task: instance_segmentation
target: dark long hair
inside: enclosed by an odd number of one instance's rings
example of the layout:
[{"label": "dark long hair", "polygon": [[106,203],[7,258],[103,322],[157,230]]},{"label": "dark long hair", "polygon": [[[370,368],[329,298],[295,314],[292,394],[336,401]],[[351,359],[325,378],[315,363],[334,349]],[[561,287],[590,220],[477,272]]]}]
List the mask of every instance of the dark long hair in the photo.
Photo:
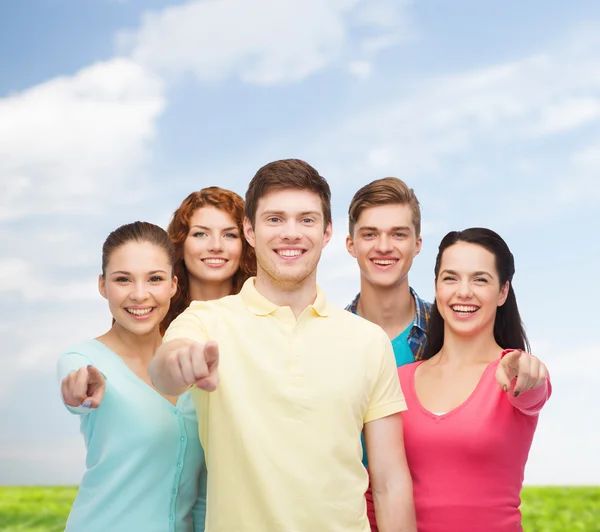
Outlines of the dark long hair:
[{"label": "dark long hair", "polygon": [[[507,298],[504,304],[497,309],[494,325],[494,338],[498,345],[505,349],[513,348],[530,352],[530,345],[518,309],[515,293],[512,285],[512,281],[515,271],[514,258],[505,241],[494,231],[484,228],[471,228],[461,231],[453,231],[447,234],[441,241],[436,259],[434,270],[436,283],[438,278],[443,253],[449,247],[459,242],[465,242],[481,246],[493,254],[501,286],[508,282],[509,286]],[[427,331],[427,343],[423,359],[430,358],[441,350],[444,342],[444,322],[438,310],[436,302],[432,306]]]}]

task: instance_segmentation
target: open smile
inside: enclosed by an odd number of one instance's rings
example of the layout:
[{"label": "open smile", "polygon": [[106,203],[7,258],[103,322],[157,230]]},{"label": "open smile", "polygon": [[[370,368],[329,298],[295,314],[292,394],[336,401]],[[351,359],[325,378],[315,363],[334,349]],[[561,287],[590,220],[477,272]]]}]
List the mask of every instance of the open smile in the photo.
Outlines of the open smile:
[{"label": "open smile", "polygon": [[202,262],[206,265],[211,268],[219,268],[224,266],[228,261],[228,259],[217,257],[208,257],[210,258],[201,259]]},{"label": "open smile", "polygon": [[449,305],[456,317],[463,319],[469,318],[475,314],[481,307],[474,305],[462,305],[457,304],[453,305]]},{"label": "open smile", "polygon": [[129,314],[135,319],[141,321],[149,318],[149,317],[154,311],[157,307],[153,307],[135,308],[129,307],[124,310]]},{"label": "open smile", "polygon": [[396,258],[373,258],[369,260],[375,265],[378,270],[387,270],[392,268],[400,261]]},{"label": "open smile", "polygon": [[274,250],[276,254],[280,257],[285,260],[295,260],[306,252],[306,250],[302,249],[295,248],[291,249],[278,249]]}]

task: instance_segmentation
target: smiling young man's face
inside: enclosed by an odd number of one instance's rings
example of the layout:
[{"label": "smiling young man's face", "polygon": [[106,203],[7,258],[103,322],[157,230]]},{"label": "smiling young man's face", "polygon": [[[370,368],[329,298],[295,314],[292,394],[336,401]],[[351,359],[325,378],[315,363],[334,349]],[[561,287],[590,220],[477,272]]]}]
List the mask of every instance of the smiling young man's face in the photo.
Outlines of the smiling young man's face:
[{"label": "smiling young man's face", "polygon": [[346,242],[348,252],[357,259],[362,278],[374,286],[391,287],[400,284],[406,280],[414,258],[420,252],[422,240],[416,234],[412,210],[408,204],[392,204],[365,208],[354,227],[353,234],[347,237]]},{"label": "smiling young man's face", "polygon": [[318,194],[308,190],[285,189],[269,192],[258,200],[254,228],[247,218],[244,223],[244,231],[249,243],[255,248],[258,275],[263,274],[271,278],[271,282],[283,288],[294,288],[316,275],[316,269],[323,249],[330,239],[332,232],[331,223],[325,224],[321,200]]}]

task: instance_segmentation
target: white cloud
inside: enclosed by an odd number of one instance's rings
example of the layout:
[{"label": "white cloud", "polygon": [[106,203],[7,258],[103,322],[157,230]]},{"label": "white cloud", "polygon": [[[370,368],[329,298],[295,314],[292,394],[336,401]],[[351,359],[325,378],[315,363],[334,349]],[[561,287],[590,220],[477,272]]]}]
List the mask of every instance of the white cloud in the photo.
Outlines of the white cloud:
[{"label": "white cloud", "polygon": [[540,136],[567,131],[577,128],[589,122],[597,120],[600,116],[600,99],[587,97],[588,98],[575,98],[562,101],[555,105],[551,104],[540,110],[539,123],[532,128],[532,134]]},{"label": "white cloud", "polygon": [[[155,137],[155,121],[164,107],[161,83],[158,79],[131,60],[117,58],[82,69],[73,76],[56,78],[27,90],[0,100],[0,182],[3,188],[0,197],[0,219],[9,220],[25,216],[62,212],[102,212],[101,198],[111,197],[121,202],[135,201],[136,187],[142,180],[137,172],[148,157],[147,145]],[[128,186],[120,188],[115,185],[128,179]]]},{"label": "white cloud", "polygon": [[352,61],[348,66],[349,72],[359,78],[363,79],[367,79],[371,76],[372,70],[372,64],[368,61]]},{"label": "white cloud", "polygon": [[[503,187],[498,187],[499,201],[490,205],[489,213],[493,218],[507,201],[523,202],[525,215],[533,218],[535,208],[540,207],[539,214],[545,216],[575,203],[568,198],[581,198],[593,184],[593,168],[598,171],[596,146],[586,148],[587,136],[576,137],[561,150],[544,146],[558,135],[575,134],[584,126],[597,128],[600,123],[600,78],[598,66],[600,58],[593,40],[577,38],[547,51],[486,68],[417,81],[408,86],[400,77],[389,84],[398,83],[397,97],[381,99],[316,137],[309,152],[309,160],[317,161],[334,183],[354,189],[368,180],[385,175],[397,175],[412,184],[426,179],[430,185],[449,192],[457,186],[472,188],[502,178]],[[528,147],[531,155],[516,162],[511,153],[520,154]],[[568,185],[571,191],[557,199],[550,196]],[[541,148],[545,156],[534,166],[532,162]],[[595,201],[599,195],[589,193],[584,201]],[[518,173],[519,166],[528,165],[527,174]],[[535,189],[528,184],[534,182],[541,183]]]},{"label": "white cloud", "polygon": [[404,2],[399,5],[391,0],[379,0],[370,8],[371,0],[253,0],[199,0],[145,14],[141,28],[132,32],[123,32],[118,39],[121,49],[126,50],[137,61],[159,71],[174,74],[192,72],[200,81],[213,82],[235,75],[245,82],[260,85],[272,85],[298,81],[341,59],[351,48],[349,34],[356,25],[372,30],[371,39],[389,35],[389,26],[404,13]]}]

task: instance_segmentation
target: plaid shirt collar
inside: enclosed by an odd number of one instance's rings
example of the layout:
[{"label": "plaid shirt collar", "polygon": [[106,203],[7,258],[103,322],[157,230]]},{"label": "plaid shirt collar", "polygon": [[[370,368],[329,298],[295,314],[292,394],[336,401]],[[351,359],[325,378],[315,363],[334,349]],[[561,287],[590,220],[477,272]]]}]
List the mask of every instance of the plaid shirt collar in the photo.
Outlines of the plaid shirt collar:
[{"label": "plaid shirt collar", "polygon": [[[409,287],[410,292],[415,302],[415,307],[416,311],[414,325],[424,332],[427,330],[427,323],[429,316],[429,304],[422,300],[414,290],[412,287]],[[360,296],[360,291],[350,304],[345,307],[345,310],[349,311],[357,315],[357,307]]]},{"label": "plaid shirt collar", "polygon": [[[431,304],[422,300],[411,287],[410,292],[414,299],[416,312],[415,317],[408,339],[408,343],[413,353],[415,360],[421,360],[424,354],[426,343],[426,337],[427,325],[430,314]],[[360,296],[360,292],[345,309],[357,315],[357,307]]]}]

